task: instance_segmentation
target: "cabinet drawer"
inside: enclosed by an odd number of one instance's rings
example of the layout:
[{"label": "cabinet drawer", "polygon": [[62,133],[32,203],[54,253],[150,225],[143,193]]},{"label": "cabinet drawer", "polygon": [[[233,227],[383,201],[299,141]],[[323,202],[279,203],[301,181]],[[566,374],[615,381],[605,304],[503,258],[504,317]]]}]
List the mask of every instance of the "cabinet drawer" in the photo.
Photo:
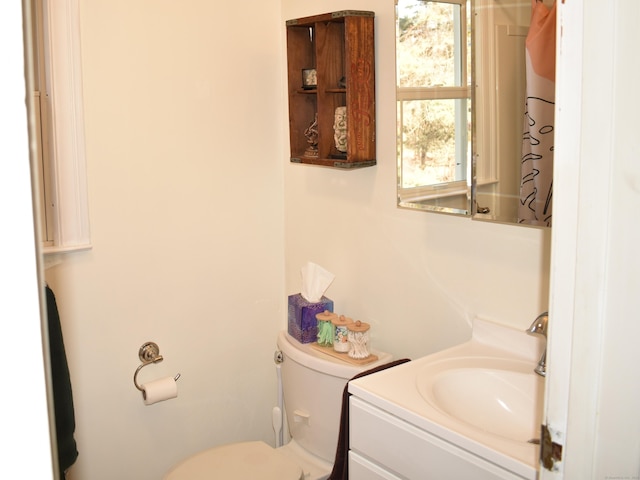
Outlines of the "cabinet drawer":
[{"label": "cabinet drawer", "polygon": [[469,479],[480,480],[517,479],[521,477],[443,440],[353,396],[350,399],[350,450],[365,458],[369,459],[404,478],[411,480],[452,480]]},{"label": "cabinet drawer", "polygon": [[353,451],[349,451],[349,480],[402,480],[402,479],[385,470],[376,464],[359,455]]}]

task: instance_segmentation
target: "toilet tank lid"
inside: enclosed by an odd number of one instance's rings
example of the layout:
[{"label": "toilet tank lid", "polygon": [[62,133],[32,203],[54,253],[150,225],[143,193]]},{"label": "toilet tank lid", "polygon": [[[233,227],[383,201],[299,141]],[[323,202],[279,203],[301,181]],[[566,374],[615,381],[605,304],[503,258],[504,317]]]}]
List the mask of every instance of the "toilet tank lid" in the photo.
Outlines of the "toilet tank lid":
[{"label": "toilet tank lid", "polygon": [[360,373],[393,360],[392,354],[371,350],[379,358],[374,362],[362,365],[351,364],[332,357],[316,350],[311,347],[311,344],[304,344],[298,341],[285,331],[281,331],[278,336],[277,344],[279,349],[283,352],[285,356],[304,366],[325,374],[348,380]]}]

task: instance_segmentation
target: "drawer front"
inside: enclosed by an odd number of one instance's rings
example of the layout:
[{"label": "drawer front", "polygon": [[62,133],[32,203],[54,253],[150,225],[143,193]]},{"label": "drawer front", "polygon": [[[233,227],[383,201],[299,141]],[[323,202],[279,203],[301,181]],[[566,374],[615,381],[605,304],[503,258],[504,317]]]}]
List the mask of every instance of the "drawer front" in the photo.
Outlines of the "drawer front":
[{"label": "drawer front", "polygon": [[443,440],[351,395],[350,402],[350,449],[362,457],[369,459],[401,477],[411,480],[449,480],[472,479],[477,480],[520,479],[521,477]]},{"label": "drawer front", "polygon": [[378,465],[359,455],[353,451],[349,451],[349,480],[402,480],[402,479],[385,470]]}]

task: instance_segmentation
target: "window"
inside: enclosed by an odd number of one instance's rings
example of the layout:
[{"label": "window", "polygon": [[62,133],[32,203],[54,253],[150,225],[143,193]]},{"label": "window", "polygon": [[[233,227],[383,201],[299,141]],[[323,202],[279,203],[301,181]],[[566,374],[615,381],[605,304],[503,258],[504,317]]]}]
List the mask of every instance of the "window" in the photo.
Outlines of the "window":
[{"label": "window", "polygon": [[400,199],[418,200],[451,195],[466,195],[471,151],[471,101],[470,96],[471,74],[469,49],[471,34],[468,0],[425,1],[421,0],[398,0],[396,34],[397,87],[398,183]]},{"label": "window", "polygon": [[50,158],[51,148],[50,143],[51,133],[49,103],[48,98],[46,76],[43,10],[41,1],[31,0],[31,27],[33,54],[32,58],[33,78],[33,87],[31,91],[35,131],[36,148],[34,152],[37,156],[36,160],[39,196],[40,224],[41,239],[45,247],[53,246],[54,239],[53,232],[53,214],[49,211],[53,203],[51,192],[51,167]]},{"label": "window", "polygon": [[42,240],[45,253],[66,251],[90,248],[89,221],[87,202],[87,194],[82,85],[78,7],[78,0],[29,0],[29,7],[26,12],[27,24],[31,33],[33,84],[30,114],[36,123],[35,136],[38,168],[35,173],[38,179]]}]

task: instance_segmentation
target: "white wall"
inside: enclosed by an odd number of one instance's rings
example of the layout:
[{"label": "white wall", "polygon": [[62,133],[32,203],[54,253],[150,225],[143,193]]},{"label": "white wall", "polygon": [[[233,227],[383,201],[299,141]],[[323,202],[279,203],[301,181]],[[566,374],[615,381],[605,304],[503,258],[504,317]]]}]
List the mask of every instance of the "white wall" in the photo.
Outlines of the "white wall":
[{"label": "white wall", "polygon": [[376,11],[377,166],[356,171],[342,171],[286,163],[285,170],[286,291],[290,294],[300,290],[300,267],[310,259],[337,275],[327,294],[334,301],[336,311],[372,323],[372,341],[375,346],[398,356],[417,357],[466,339],[470,333],[470,322],[476,314],[523,329],[547,306],[549,249],[550,235],[548,231],[523,227],[475,222],[468,219],[396,208],[395,109],[394,2],[386,0],[324,1],[322,5],[298,0],[282,0],[283,20],[348,8]]},{"label": "white wall", "polygon": [[[71,478],[96,480],[119,478],[158,479],[176,460],[211,445],[250,438],[273,439],[270,412],[276,401],[273,355],[276,334],[284,317],[282,154],[280,19],[278,2],[143,1],[80,1],[89,193],[93,250],[69,255],[45,274],[58,298],[71,370],[77,419],[78,463],[73,467]],[[140,382],[180,372],[178,399],[146,407],[132,381],[141,344],[150,340],[158,343],[165,362],[141,370]]]},{"label": "white wall", "polygon": [[[176,460],[214,444],[251,438],[271,439],[270,410],[275,401],[275,377],[271,360],[277,331],[286,326],[286,295],[300,291],[300,268],[308,259],[320,264],[338,276],[327,292],[340,312],[372,323],[374,346],[412,359],[468,338],[472,316],[478,314],[523,329],[548,305],[549,231],[477,222],[468,219],[396,209],[395,200],[394,9],[391,0],[306,2],[299,0],[234,2],[81,1],[81,14],[88,176],[93,250],[55,259],[46,276],[58,298],[74,387],[80,456],[70,475],[73,480],[125,478],[156,479]],[[289,163],[285,92],[284,19],[346,8],[376,11],[378,166],[349,173]],[[148,339],[159,343],[165,361],[142,370],[141,381],[181,372],[179,398],[146,408],[132,382],[139,346]]]}]

